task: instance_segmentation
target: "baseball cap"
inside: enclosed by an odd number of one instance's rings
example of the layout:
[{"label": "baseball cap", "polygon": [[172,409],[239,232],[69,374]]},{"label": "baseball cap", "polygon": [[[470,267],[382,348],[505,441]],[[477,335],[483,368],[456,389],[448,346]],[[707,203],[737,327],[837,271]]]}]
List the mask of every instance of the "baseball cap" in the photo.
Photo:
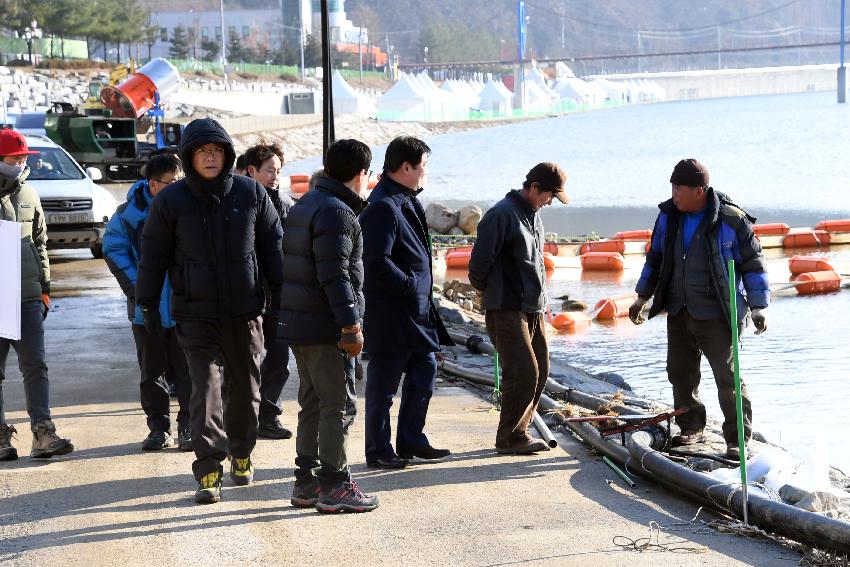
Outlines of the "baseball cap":
[{"label": "baseball cap", "polygon": [[30,150],[23,135],[11,129],[2,129],[0,132],[0,156],[9,156],[28,155],[39,154],[40,152]]},{"label": "baseball cap", "polygon": [[533,167],[528,173],[526,177],[526,183],[529,185],[534,182],[538,183],[541,190],[553,192],[555,198],[556,198],[564,204],[569,204],[569,198],[564,191],[564,186],[567,180],[567,175],[563,169],[557,164],[550,162],[542,162]]}]

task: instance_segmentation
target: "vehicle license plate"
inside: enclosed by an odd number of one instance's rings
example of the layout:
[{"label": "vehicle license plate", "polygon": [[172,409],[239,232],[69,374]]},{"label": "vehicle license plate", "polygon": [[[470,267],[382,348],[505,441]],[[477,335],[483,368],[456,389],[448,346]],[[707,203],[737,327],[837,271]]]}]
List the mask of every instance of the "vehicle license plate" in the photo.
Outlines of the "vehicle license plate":
[{"label": "vehicle license plate", "polygon": [[47,224],[81,223],[93,221],[93,217],[91,212],[82,212],[78,213],[67,213],[47,214]]}]

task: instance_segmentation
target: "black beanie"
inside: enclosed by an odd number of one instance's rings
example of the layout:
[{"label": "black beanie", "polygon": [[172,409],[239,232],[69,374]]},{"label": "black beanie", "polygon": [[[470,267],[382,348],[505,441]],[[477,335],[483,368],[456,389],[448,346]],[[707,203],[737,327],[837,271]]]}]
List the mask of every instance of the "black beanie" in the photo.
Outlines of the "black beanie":
[{"label": "black beanie", "polygon": [[676,165],[671,175],[670,182],[676,185],[682,185],[692,187],[705,187],[709,186],[709,173],[706,167],[697,160],[693,158],[680,160]]}]

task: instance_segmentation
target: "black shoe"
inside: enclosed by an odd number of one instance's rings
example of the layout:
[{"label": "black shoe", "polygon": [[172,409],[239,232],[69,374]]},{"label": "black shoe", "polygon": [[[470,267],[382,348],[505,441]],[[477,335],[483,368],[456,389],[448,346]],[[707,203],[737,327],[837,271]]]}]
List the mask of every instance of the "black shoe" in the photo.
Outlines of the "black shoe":
[{"label": "black shoe", "polygon": [[451,451],[447,449],[439,449],[435,448],[428,444],[427,446],[409,451],[405,451],[399,450],[398,453],[399,457],[403,459],[411,460],[415,457],[428,460],[434,460],[441,459],[450,455]]},{"label": "black shoe", "polygon": [[177,438],[179,450],[185,452],[192,451],[191,427],[188,423],[186,424],[178,424],[178,436]]},{"label": "black shoe", "polygon": [[400,457],[396,455],[387,455],[389,456],[379,457],[372,459],[367,459],[367,467],[371,468],[388,469],[403,469],[407,467],[409,463],[409,460]]},{"label": "black shoe", "polygon": [[174,445],[174,439],[168,431],[151,431],[142,443],[142,449],[146,451],[157,451]]},{"label": "black shoe", "polygon": [[17,432],[15,427],[4,424],[0,424],[0,461],[5,461],[16,460],[18,457],[18,453],[11,443],[11,439]]},{"label": "black shoe", "polygon": [[350,512],[367,512],[373,510],[378,507],[379,503],[377,496],[370,496],[361,492],[355,481],[350,480],[335,486],[328,489],[322,489],[316,507],[319,512],[328,513],[336,513],[345,511]]},{"label": "black shoe", "polygon": [[315,507],[319,499],[320,493],[320,486],[317,480],[314,478],[305,482],[296,481],[293,490],[290,501],[293,506],[301,508],[310,508]]},{"label": "black shoe", "polygon": [[282,425],[276,416],[272,421],[263,423],[260,424],[258,428],[258,436],[263,438],[276,439],[290,439],[292,436],[292,432],[288,429],[282,426]]}]

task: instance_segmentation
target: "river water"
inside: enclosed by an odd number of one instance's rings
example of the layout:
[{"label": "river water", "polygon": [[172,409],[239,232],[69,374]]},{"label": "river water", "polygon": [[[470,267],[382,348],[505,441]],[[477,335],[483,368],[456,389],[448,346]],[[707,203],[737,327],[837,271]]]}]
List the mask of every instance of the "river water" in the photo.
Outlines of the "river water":
[{"label": "river water", "polygon": [[[457,204],[476,203],[485,208],[519,185],[528,169],[539,161],[558,161],[568,171],[571,206],[549,206],[542,215],[548,232],[609,235],[618,230],[650,228],[657,212],[656,204],[669,197],[669,176],[674,164],[683,157],[697,157],[710,169],[712,186],[727,193],[761,222],[785,221],[793,226],[810,226],[822,219],[850,218],[850,106],[836,104],[834,92],[665,103],[620,108],[437,136],[427,140],[432,149],[427,186],[421,198]],[[754,428],[802,456],[825,451],[829,462],[850,472],[850,352],[850,290],[820,296],[798,297],[792,289],[777,293],[767,313],[769,329],[764,335],[743,334],[740,366],[754,405]],[[620,373],[640,395],[672,401],[665,371],[666,323],[662,315],[637,328],[626,319],[604,324],[596,323],[571,335],[559,335],[551,341],[552,356],[595,373],[606,371]],[[591,275],[567,268],[556,270],[549,284],[551,298],[566,295],[590,303],[633,290],[644,259],[630,255],[622,275]],[[772,284],[779,285],[789,280],[785,251],[766,251]],[[712,417],[721,417],[709,366],[704,363],[701,395]],[[850,274],[850,246],[836,246],[820,252],[830,256],[839,271]],[[319,158],[287,164],[286,173],[307,173],[319,166]],[[373,169],[380,169],[385,146],[374,147]],[[557,312],[560,303],[553,299],[550,306]],[[463,273],[449,273],[448,277],[463,277]]]}]

